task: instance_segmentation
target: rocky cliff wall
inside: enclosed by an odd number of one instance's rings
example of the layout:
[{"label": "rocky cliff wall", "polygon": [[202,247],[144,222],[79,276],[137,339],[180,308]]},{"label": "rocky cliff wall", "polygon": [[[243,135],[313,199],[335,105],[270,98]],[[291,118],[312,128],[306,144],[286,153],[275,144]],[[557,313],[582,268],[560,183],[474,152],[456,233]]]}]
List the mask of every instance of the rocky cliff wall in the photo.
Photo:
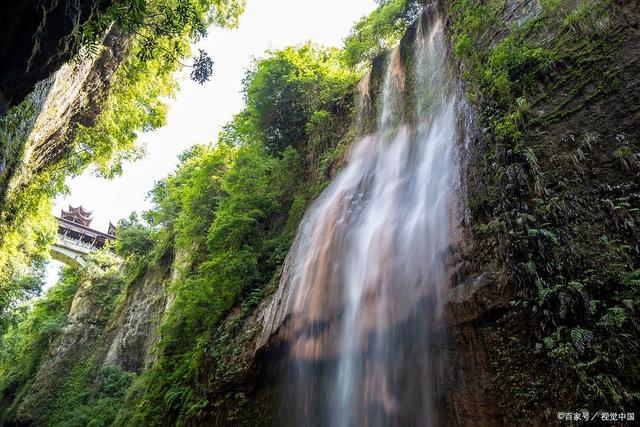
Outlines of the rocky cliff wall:
[{"label": "rocky cliff wall", "polygon": [[95,124],[107,95],[115,72],[124,59],[128,48],[130,37],[113,27],[104,37],[103,47],[97,55],[80,55],[74,60],[64,64],[49,77],[35,84],[34,88],[23,103],[8,112],[9,115],[16,115],[21,122],[18,132],[10,134],[2,151],[0,173],[0,210],[6,204],[10,204],[11,194],[17,194],[28,186],[37,175],[67,156],[72,148],[77,125],[91,126]]},{"label": "rocky cliff wall", "polygon": [[[570,0],[553,6],[537,1],[461,2],[451,0],[436,4],[447,18],[451,66],[460,77],[458,89],[469,100],[459,108],[461,167],[450,261],[450,284],[444,311],[443,346],[437,349],[437,391],[441,425],[517,425],[522,424],[547,425],[556,421],[556,411],[588,410],[623,408],[626,390],[636,387],[634,347],[617,351],[621,366],[606,365],[606,339],[624,334],[634,337],[637,296],[632,293],[638,262],[638,181],[640,65],[638,58],[640,12],[636,3],[611,2],[595,17]],[[293,321],[285,306],[291,290],[271,285],[261,303],[237,305],[213,332],[199,368],[198,388],[205,391],[209,402],[199,412],[199,425],[272,425],[277,422],[287,381],[285,356]],[[89,294],[80,289],[64,336],[54,343],[30,393],[22,399],[21,419],[29,420],[43,391],[54,392],[44,373],[69,376],[64,366],[75,363],[82,348],[94,346],[97,364],[114,365],[138,373],[152,365],[162,317],[172,298],[167,291],[179,272],[189,272],[189,266],[172,259],[153,266],[131,283],[107,321],[102,311],[80,302]],[[614,386],[621,396],[617,402],[608,389],[602,402],[590,396],[580,372],[592,383],[616,370],[629,373]],[[383,56],[374,61],[370,83],[373,92],[378,89],[384,65]],[[410,70],[413,26],[402,41],[403,63]],[[619,299],[626,313],[619,326],[606,324]],[[372,126],[373,106],[363,128]],[[581,364],[593,370],[576,371]]]},{"label": "rocky cliff wall", "polygon": [[[109,256],[102,255],[89,261],[88,266],[72,273],[78,282],[76,291],[62,327],[42,350],[32,378],[8,395],[6,390],[2,400],[11,405],[2,407],[0,424],[7,425],[56,425],[65,424],[61,417],[72,408],[81,411],[82,406],[102,396],[106,373],[115,373],[128,379],[142,372],[156,360],[155,351],[160,338],[160,327],[164,315],[172,300],[170,287],[188,267],[189,257],[185,251],[174,257],[168,253],[155,264],[129,281],[124,278],[119,261]],[[117,390],[109,390],[107,398],[114,396],[122,397],[129,383],[125,383]]]},{"label": "rocky cliff wall", "polygon": [[[603,295],[603,284],[617,290],[638,266],[637,236],[638,112],[638,24],[639,12],[636,4],[623,2],[587,5],[568,1],[552,6],[535,1],[462,4],[452,1],[438,4],[447,16],[451,45],[450,60],[461,79],[461,90],[472,100],[460,114],[462,169],[454,246],[451,259],[451,287],[445,308],[445,346],[441,349],[437,388],[443,425],[509,425],[522,420],[538,425],[556,422],[556,412],[579,408],[602,411],[607,402],[577,391],[587,375],[602,375],[595,371],[580,373],[571,369],[595,355],[575,340],[576,328],[591,328],[573,296],[559,289],[554,302],[538,305],[545,287],[556,289],[571,280],[597,281],[580,298],[598,299],[603,306],[616,304]],[[226,384],[241,385],[242,399],[235,399],[219,382],[210,384],[213,400],[220,404],[211,419],[213,425],[223,425],[230,407],[238,404],[249,425],[265,406],[270,409],[265,425],[277,418],[278,397],[285,387],[282,361],[294,322],[286,309],[291,290],[282,286],[245,320],[237,339],[244,351],[233,354],[247,367]],[[494,61],[510,61],[505,78],[512,83],[509,103],[531,102],[521,116],[516,109],[498,110],[500,93],[491,93],[476,82],[478,73],[488,73],[474,59],[490,69]],[[461,53],[463,21],[476,12],[493,25],[471,27],[470,36],[483,59],[470,58]],[[558,343],[548,338],[555,329],[555,336],[570,332],[567,345],[575,355],[572,362],[557,360]],[[527,51],[526,55],[549,54],[554,64],[542,70],[520,50]],[[370,84],[373,89],[383,72],[383,60],[374,61]],[[512,135],[503,129],[505,118],[518,113]],[[630,377],[617,391],[622,395],[638,380]],[[634,349],[627,349],[628,367],[634,366]],[[403,46],[410,44],[412,28],[403,40]],[[631,319],[624,326],[637,335]],[[601,330],[599,340],[605,340],[608,332]],[[405,53],[402,59],[408,64],[412,59]],[[600,8],[591,15],[585,8]],[[626,310],[632,319],[635,306]],[[616,248],[604,246],[613,239]],[[502,76],[490,77],[495,85]],[[543,277],[551,283],[542,286]],[[610,369],[600,365],[601,373]]]},{"label": "rocky cliff wall", "polygon": [[6,110],[19,104],[33,91],[37,83],[48,78],[77,53],[71,39],[81,26],[94,14],[106,8],[112,2],[107,0],[80,0],[76,1],[54,0],[39,1],[29,0],[19,0],[6,3],[0,12],[0,39],[4,41],[0,47],[0,115],[4,114]]},{"label": "rocky cliff wall", "polygon": [[[66,321],[60,333],[49,345],[42,357],[33,379],[26,384],[8,412],[15,412],[10,423],[20,425],[28,425],[48,423],[57,416],[57,412],[66,404],[73,404],[73,394],[77,392],[74,388],[74,381],[89,375],[88,371],[101,357],[105,343],[104,333],[109,321],[114,301],[124,284],[115,265],[110,265],[106,268],[91,263],[81,275],[78,289],[72,301]],[[66,395],[70,395],[71,399],[65,400]]]},{"label": "rocky cliff wall", "polygon": [[190,251],[180,250],[172,261],[166,257],[163,261],[152,267],[129,286],[119,309],[119,313],[109,333],[108,348],[104,361],[104,365],[115,365],[126,371],[140,373],[149,367],[156,359],[155,349],[160,339],[160,328],[164,316],[173,302],[173,297],[170,291],[171,284],[179,280],[189,270],[191,262]]},{"label": "rocky cliff wall", "polygon": [[[462,54],[461,70],[478,111],[478,130],[469,142],[464,171],[468,212],[464,244],[459,247],[455,286],[448,305],[452,328],[448,376],[456,381],[445,381],[445,412],[461,425],[527,422],[538,426],[556,422],[556,412],[578,407],[594,413],[607,407],[633,408],[633,399],[616,398],[637,387],[632,371],[638,363],[632,348],[614,350],[625,361],[626,379],[609,378],[616,387],[594,386],[600,395],[592,394],[586,383],[604,380],[611,368],[597,361],[613,349],[600,347],[611,335],[639,333],[633,324],[635,305],[624,308],[629,317],[619,329],[605,326],[607,313],[635,294],[628,293],[629,279],[639,267],[637,246],[638,164],[625,166],[618,155],[625,151],[628,161],[638,157],[638,66],[637,57],[639,8],[632,2],[562,2],[554,6],[541,2],[508,2],[500,11],[466,15],[478,19],[498,18],[492,26],[462,30],[460,11],[451,14],[452,33],[458,49],[462,50],[465,32],[475,38],[477,52],[489,54],[481,69],[473,53]],[[499,93],[499,76],[492,61],[506,61],[507,93]],[[473,396],[490,396],[491,406],[469,407]],[[504,117],[517,118],[510,131],[506,131]],[[480,72],[491,76],[491,83],[477,81]]]}]

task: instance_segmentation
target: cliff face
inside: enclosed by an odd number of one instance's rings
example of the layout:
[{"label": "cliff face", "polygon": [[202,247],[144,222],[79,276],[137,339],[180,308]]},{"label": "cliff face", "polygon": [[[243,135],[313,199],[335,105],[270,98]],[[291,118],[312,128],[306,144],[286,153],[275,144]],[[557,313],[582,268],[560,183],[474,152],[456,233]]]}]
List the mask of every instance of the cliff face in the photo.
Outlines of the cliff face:
[{"label": "cliff face", "polygon": [[159,265],[148,272],[145,276],[128,288],[122,307],[121,313],[117,320],[113,329],[113,337],[107,352],[104,363],[118,366],[124,370],[132,372],[140,372],[154,362],[153,351],[159,340],[159,326],[162,320],[162,315],[165,311],[170,301],[165,288],[174,278],[177,273],[170,274],[171,270],[166,266]]},{"label": "cliff face", "polygon": [[[24,398],[15,400],[11,412],[16,411],[11,422],[27,425],[49,421],[56,416],[59,406],[51,402],[60,402],[56,398],[63,394],[71,395],[75,392],[73,380],[88,374],[87,368],[96,357],[100,357],[100,350],[104,345],[104,332],[111,314],[114,300],[123,284],[114,266],[104,269],[92,264],[87,271],[82,274],[78,289],[72,301],[66,322],[59,335],[46,349],[32,381],[20,392]],[[74,404],[73,400],[68,400],[66,404]]]},{"label": "cliff face", "polygon": [[[443,313],[442,346],[435,349],[437,400],[441,425],[477,425],[550,424],[558,411],[631,407],[628,390],[637,390],[635,346],[616,348],[619,366],[607,364],[607,338],[625,334],[637,338],[637,272],[640,267],[638,243],[640,202],[640,61],[640,10],[634,2],[589,3],[590,8],[606,5],[595,16],[570,0],[553,6],[537,1],[479,2],[446,1],[436,5],[447,19],[450,67],[459,77],[456,90],[467,98],[458,111],[460,176],[457,185],[448,289]],[[295,321],[287,307],[293,291],[285,284],[267,287],[262,302],[236,306],[214,331],[200,363],[197,388],[206,392],[208,400],[199,411],[199,425],[271,425],[277,422],[288,385],[286,357]],[[96,294],[81,287],[74,301],[65,331],[51,346],[29,391],[20,397],[19,421],[32,423],[46,396],[65,390],[61,382],[72,376],[69,366],[81,366],[79,360],[89,358],[94,366],[117,366],[126,371],[141,372],[153,365],[163,316],[172,302],[169,286],[190,269],[188,253],[164,259],[131,282],[120,299],[106,310],[97,306]],[[412,69],[411,45],[417,23],[400,42],[403,69]],[[382,57],[374,61],[370,79],[371,99],[376,99],[385,62]],[[34,127],[39,141],[46,141],[52,134],[44,123]],[[363,121],[365,129],[373,125],[377,105],[372,105]],[[597,382],[601,377],[616,382],[613,392]],[[78,121],[85,117],[69,105],[63,109]],[[622,309],[625,317],[611,318]]]},{"label": "cliff face", "polygon": [[[73,273],[77,281],[77,290],[72,298],[63,326],[42,350],[32,378],[8,395],[3,395],[3,401],[10,404],[2,408],[3,417],[0,421],[10,425],[64,425],[63,415],[73,408],[80,413],[84,405],[102,399],[117,399],[121,398],[135,373],[140,373],[153,363],[156,357],[154,353],[160,337],[159,325],[171,300],[169,289],[174,280],[178,279],[185,266],[185,253],[174,258],[164,257],[154,266],[126,284],[117,261],[103,255],[90,261],[87,267]],[[128,379],[114,390],[103,386],[109,379],[109,374]]]},{"label": "cliff face", "polygon": [[0,63],[2,67],[0,74],[0,116],[8,109],[21,103],[40,81],[48,78],[76,54],[70,43],[73,31],[83,24],[95,13],[105,9],[112,2],[103,0],[84,0],[69,2],[52,0],[46,1],[21,0],[5,5],[0,13],[1,30],[0,37],[3,41],[0,51]]},{"label": "cliff face", "polygon": [[76,125],[91,126],[95,123],[107,94],[115,72],[124,59],[130,37],[113,27],[105,36],[103,47],[98,55],[82,55],[76,60],[63,64],[54,74],[37,83],[23,104],[9,111],[8,115],[15,115],[20,124],[16,132],[10,134],[2,151],[0,161],[0,210],[11,197],[11,193],[17,193],[27,187],[33,178],[68,155],[73,141]]},{"label": "cliff face", "polygon": [[[479,53],[488,59],[485,66],[491,71],[492,61],[525,61],[509,68],[506,78],[514,82],[507,97],[515,104],[527,102],[526,111],[500,110],[499,93],[492,93],[476,81],[478,73],[488,73],[461,52],[466,15],[458,2],[444,2],[439,5],[447,17],[451,44],[450,61],[461,77],[460,89],[473,101],[459,113],[461,164],[459,199],[451,261],[451,287],[445,307],[445,345],[439,352],[437,392],[442,425],[502,425],[526,418],[534,424],[546,425],[564,408],[601,409],[611,397],[601,399],[588,392],[575,393],[575,387],[586,387],[590,377],[599,378],[610,369],[603,364],[590,371],[580,370],[580,361],[596,360],[607,352],[600,347],[611,333],[639,334],[634,318],[637,308],[628,287],[640,266],[637,247],[639,150],[638,105],[639,66],[638,58],[640,11],[635,3],[607,3],[593,15],[578,3],[565,2],[551,9],[537,2],[511,2],[490,4],[487,11],[479,4],[467,4],[467,11],[481,11],[493,25],[470,27]],[[248,343],[238,355],[247,367],[227,384],[242,384],[243,399],[213,392],[211,399],[219,403],[212,419],[214,425],[223,425],[230,406],[239,404],[248,425],[265,414],[250,408],[277,408],[286,385],[286,366],[282,365],[295,323],[287,308],[293,292],[284,283],[246,321],[238,339],[255,343],[255,357]],[[630,376],[611,379],[620,382],[616,389],[602,392],[623,396],[615,405],[628,407],[637,379],[631,374],[638,361],[630,347],[623,356]],[[518,59],[517,46],[552,58],[553,65],[537,68],[533,59]],[[604,325],[617,303],[625,307],[626,316],[620,331]],[[513,133],[508,135],[494,117],[505,117],[518,113]],[[374,61],[370,86],[376,88],[383,70],[382,61]],[[401,45],[409,45],[415,27],[409,30]],[[504,47],[512,57],[496,58]],[[405,69],[409,69],[410,55],[403,54]],[[213,391],[221,389],[220,383],[210,382]]]},{"label": "cliff face", "polygon": [[[637,294],[628,288],[638,268],[638,162],[639,153],[638,100],[639,71],[638,54],[640,9],[635,3],[619,2],[581,4],[566,2],[551,10],[546,4],[508,2],[497,28],[474,33],[480,52],[503,47],[516,42],[548,58],[552,65],[543,64],[547,59],[531,59],[510,69],[512,97],[528,104],[519,114],[515,108],[508,113],[518,115],[517,133],[505,138],[501,127],[489,124],[497,102],[490,99],[479,104],[478,131],[469,142],[464,173],[467,186],[468,216],[464,243],[460,249],[456,285],[450,299],[452,362],[447,368],[452,382],[446,382],[445,414],[453,414],[459,424],[474,424],[478,413],[486,415],[485,423],[491,426],[493,418],[509,424],[525,418],[540,426],[552,422],[558,410],[581,407],[594,412],[610,405],[621,408],[635,405],[626,393],[638,387],[633,371],[638,362],[633,348],[612,350],[625,361],[615,369],[600,360],[612,351],[610,337],[625,334],[638,337],[635,322]],[[616,329],[607,323],[609,312],[623,310],[628,317]],[[468,406],[479,396],[490,396],[491,405]],[[473,59],[465,57],[461,69],[468,74]],[[617,385],[610,389],[599,382],[611,381]],[[521,17],[530,18],[531,25],[522,24]],[[508,25],[516,21],[524,30]],[[620,369],[627,373],[607,375]]]}]

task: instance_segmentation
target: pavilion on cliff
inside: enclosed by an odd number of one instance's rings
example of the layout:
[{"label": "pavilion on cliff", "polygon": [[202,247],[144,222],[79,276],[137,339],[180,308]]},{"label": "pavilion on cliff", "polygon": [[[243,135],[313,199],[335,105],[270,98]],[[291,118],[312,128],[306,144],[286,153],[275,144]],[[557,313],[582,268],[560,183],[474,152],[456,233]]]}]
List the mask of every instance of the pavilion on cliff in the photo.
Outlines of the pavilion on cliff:
[{"label": "pavilion on cliff", "polygon": [[116,228],[110,221],[107,233],[105,233],[95,230],[90,227],[92,220],[92,212],[85,210],[82,206],[76,207],[69,206],[68,210],[61,209],[61,215],[58,219],[58,234],[64,239],[72,239],[80,244],[95,248],[101,248],[105,245],[107,241],[115,239]]}]

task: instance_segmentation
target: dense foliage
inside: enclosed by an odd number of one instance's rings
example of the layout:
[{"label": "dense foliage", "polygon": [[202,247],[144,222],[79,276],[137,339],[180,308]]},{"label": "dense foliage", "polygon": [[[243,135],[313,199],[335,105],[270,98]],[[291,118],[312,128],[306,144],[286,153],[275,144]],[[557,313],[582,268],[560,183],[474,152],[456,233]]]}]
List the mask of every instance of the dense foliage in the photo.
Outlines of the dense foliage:
[{"label": "dense foliage", "polygon": [[[272,53],[266,58],[256,62],[253,69],[249,70],[245,78],[245,96],[248,119],[254,121],[257,128],[265,140],[265,148],[272,152],[278,152],[288,146],[302,148],[306,140],[307,134],[306,126],[313,113],[327,107],[331,101],[343,96],[354,81],[354,74],[342,65],[340,59],[340,51],[336,49],[326,49],[320,50],[308,44],[298,48],[288,48]],[[238,120],[247,120],[241,116]]]},{"label": "dense foliage", "polygon": [[345,41],[344,57],[347,62],[353,66],[365,64],[397,43],[409,26],[417,17],[422,8],[424,3],[419,0],[377,0],[379,7],[370,14],[356,23],[350,34]]},{"label": "dense foliage", "polygon": [[[179,61],[190,53],[189,41],[197,41],[206,36],[208,28],[212,25],[229,28],[237,27],[239,15],[244,11],[245,0],[128,0],[115,2],[103,12],[97,13],[83,26],[77,28],[67,41],[67,50],[97,52],[100,48],[101,41],[106,31],[113,25],[130,34],[134,34],[138,42],[132,52],[140,59],[161,58],[163,63],[172,64]],[[212,71],[212,61],[205,51],[200,50],[192,65],[191,78],[202,83],[210,78]]]},{"label": "dense foliage", "polygon": [[[543,354],[559,382],[573,384],[573,395],[561,397],[579,408],[622,411],[637,407],[639,400],[638,315],[640,259],[637,244],[638,209],[629,187],[621,193],[611,188],[633,181],[639,165],[619,159],[631,159],[633,150],[611,121],[580,123],[571,116],[590,107],[606,96],[616,100],[620,82],[611,72],[595,76],[594,71],[616,66],[610,36],[613,2],[596,0],[580,2],[544,1],[539,15],[520,26],[513,25],[496,41],[495,36],[503,25],[506,1],[457,0],[451,2],[454,50],[463,63],[463,75],[469,86],[469,97],[484,110],[481,123],[492,137],[480,174],[487,186],[486,197],[469,201],[475,219],[474,234],[485,256],[498,263],[490,268],[503,271],[509,287],[517,296],[512,301],[513,307],[535,317],[536,327],[532,332],[534,342],[528,348],[498,347],[496,358],[502,360],[508,398],[521,401],[519,411],[531,411],[536,403],[560,398],[551,391],[564,389],[564,385],[528,381],[528,373],[513,365],[523,351],[532,367],[535,352]],[[610,160],[599,159],[593,165],[589,157],[596,147]],[[607,215],[606,229],[594,225]],[[584,172],[593,167],[594,174],[584,180]],[[516,420],[522,413],[509,414]]]},{"label": "dense foliage", "polygon": [[60,187],[55,183],[47,182],[45,176],[38,180],[39,191],[31,193],[17,193],[9,203],[6,198],[12,176],[20,166],[20,161],[26,147],[23,143],[25,131],[33,125],[33,109],[30,103],[26,102],[0,119],[0,332],[4,330],[12,308],[32,297],[40,291],[44,268],[48,254],[48,249],[54,238],[55,224],[50,215],[52,206],[51,197]]},{"label": "dense foliage", "polygon": [[[176,298],[163,326],[161,345],[162,355],[159,361],[134,387],[132,407],[121,419],[122,424],[133,423],[161,424],[169,417],[181,423],[196,419],[209,404],[206,392],[197,385],[205,357],[212,352],[211,333],[233,306],[256,295],[262,295],[284,259],[303,211],[300,206],[309,202],[315,191],[304,164],[309,142],[307,132],[314,113],[331,108],[337,99],[349,91],[354,82],[354,75],[343,68],[336,51],[305,45],[269,53],[265,59],[257,61],[245,80],[247,108],[226,127],[216,148],[197,146],[183,154],[176,173],[157,184],[151,195],[156,208],[143,214],[147,224],[147,237],[140,237],[142,222],[134,220],[120,222],[120,234],[126,236],[119,244],[120,253],[128,260],[132,272],[140,270],[139,263],[150,260],[139,256],[147,250],[138,250],[139,243],[149,238],[154,241],[153,258],[168,252],[187,258],[188,270],[171,286]],[[291,114],[275,114],[273,100],[287,104]]]},{"label": "dense foliage", "polygon": [[[53,288],[41,299],[36,302],[29,311],[26,307],[17,313],[15,323],[4,336],[0,348],[0,393],[3,402],[11,402],[11,398],[20,392],[20,388],[25,386],[36,373],[42,358],[54,337],[59,334],[66,321],[71,302],[78,288],[78,282],[67,270],[57,286]],[[3,407],[2,411],[4,416],[3,421],[7,420],[15,409]]]},{"label": "dense foliage", "polygon": [[44,262],[55,232],[55,224],[50,215],[52,198],[64,191],[64,182],[67,177],[79,174],[92,166],[99,175],[110,177],[120,173],[123,160],[134,160],[142,154],[142,147],[136,145],[137,134],[157,128],[164,124],[166,115],[166,99],[175,93],[177,86],[174,74],[182,65],[180,59],[189,53],[190,42],[203,36],[208,25],[235,26],[245,3],[236,0],[222,1],[155,0],[151,1],[118,2],[102,14],[97,15],[75,33],[76,41],[69,39],[69,43],[82,43],[88,55],[97,55],[102,48],[101,42],[106,30],[114,22],[131,37],[125,61],[116,71],[96,122],[92,125],[74,124],[67,134],[68,141],[57,143],[65,148],[53,158],[35,164],[25,163],[25,153],[30,144],[30,133],[39,113],[29,98],[0,119],[0,331],[7,310],[27,297],[39,292]]}]

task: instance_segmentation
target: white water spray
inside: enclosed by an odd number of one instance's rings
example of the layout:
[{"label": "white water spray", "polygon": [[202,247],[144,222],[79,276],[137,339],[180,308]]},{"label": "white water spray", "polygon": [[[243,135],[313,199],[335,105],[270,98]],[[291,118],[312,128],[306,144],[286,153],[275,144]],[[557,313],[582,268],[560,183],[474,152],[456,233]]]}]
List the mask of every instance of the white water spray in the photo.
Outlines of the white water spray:
[{"label": "white water spray", "polygon": [[[298,320],[297,332],[291,342],[291,355],[297,389],[286,404],[295,406],[292,420],[310,425],[352,426],[403,425],[431,425],[435,422],[433,399],[433,364],[430,354],[441,296],[446,285],[445,263],[450,244],[453,183],[455,173],[456,101],[450,89],[445,59],[442,21],[435,18],[418,24],[414,46],[413,70],[404,70],[400,47],[388,54],[386,74],[382,86],[377,131],[354,144],[346,167],[313,205],[304,219],[286,265],[283,280],[293,289],[290,310]],[[413,99],[414,111],[404,112],[407,97]],[[412,112],[414,125],[404,122]],[[407,75],[413,76],[412,87],[408,87]],[[368,89],[370,75],[361,87]]]}]

